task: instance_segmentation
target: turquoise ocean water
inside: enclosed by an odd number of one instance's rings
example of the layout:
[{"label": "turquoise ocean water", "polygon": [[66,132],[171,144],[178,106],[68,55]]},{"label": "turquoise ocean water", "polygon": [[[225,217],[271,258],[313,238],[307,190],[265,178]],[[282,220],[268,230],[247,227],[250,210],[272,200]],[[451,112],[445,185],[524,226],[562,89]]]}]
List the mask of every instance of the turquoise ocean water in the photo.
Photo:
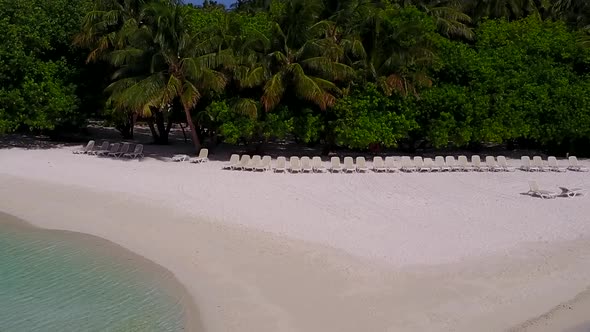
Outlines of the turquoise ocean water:
[{"label": "turquoise ocean water", "polygon": [[172,278],[164,272],[157,271],[138,261],[137,255],[121,254],[122,249],[102,240],[84,235],[17,226],[0,222],[0,332],[103,331],[184,331],[184,308],[176,290],[160,282]]}]

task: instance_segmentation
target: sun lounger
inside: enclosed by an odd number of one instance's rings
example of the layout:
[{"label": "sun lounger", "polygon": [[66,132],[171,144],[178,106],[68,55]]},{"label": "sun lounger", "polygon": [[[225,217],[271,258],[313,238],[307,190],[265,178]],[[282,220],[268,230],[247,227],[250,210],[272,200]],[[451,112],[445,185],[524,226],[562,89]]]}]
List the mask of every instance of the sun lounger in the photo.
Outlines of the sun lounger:
[{"label": "sun lounger", "polygon": [[564,168],[559,167],[558,160],[553,156],[549,156],[547,160],[548,164],[548,168],[550,171],[557,172],[566,172],[566,169]]},{"label": "sun lounger", "polygon": [[449,171],[457,171],[461,170],[461,167],[458,165],[457,161],[454,156],[446,156],[445,158],[445,162],[446,166],[451,170]]},{"label": "sun lounger", "polygon": [[130,148],[130,144],[128,143],[124,143],[121,148],[118,152],[110,153],[109,152],[108,156],[118,158],[122,156],[126,153],[128,153]]},{"label": "sun lounger", "polygon": [[369,170],[366,164],[366,159],[363,157],[361,156],[356,158],[356,164],[357,172],[365,173],[366,172]]},{"label": "sun lounger", "polygon": [[521,170],[529,172],[536,171],[541,171],[536,167],[534,167],[531,163],[530,157],[528,156],[522,156],[521,159]]},{"label": "sun lounger", "polygon": [[301,164],[302,172],[307,173],[313,172],[313,168],[312,166],[311,159],[307,156],[305,156],[301,158]]},{"label": "sun lounger", "polygon": [[529,185],[530,189],[527,193],[528,194],[535,197],[539,197],[543,199],[550,199],[555,198],[559,195],[557,193],[545,190],[540,190],[538,185],[536,181],[529,181]]},{"label": "sun lounger", "polygon": [[503,171],[502,167],[500,167],[495,158],[493,157],[495,156],[486,156],[485,160],[485,164],[488,168],[490,171],[497,172]]},{"label": "sun lounger", "polygon": [[272,160],[270,156],[263,156],[261,161],[259,165],[254,169],[257,171],[264,171],[262,172],[269,170],[271,166],[271,160]]},{"label": "sun lounger", "polygon": [[581,166],[576,156],[570,156],[568,160],[569,160],[569,165],[568,169],[573,171],[582,172],[587,172],[588,170],[588,168]]},{"label": "sun lounger", "polygon": [[549,171],[549,168],[545,166],[541,157],[539,156],[533,156],[532,162],[532,166],[536,168],[538,168],[538,170],[544,172]]},{"label": "sun lounger", "polygon": [[90,140],[87,144],[87,145],[77,150],[75,150],[74,149],[73,154],[86,154],[91,151],[92,151],[95,145],[95,141],[94,140]]},{"label": "sun lounger", "polygon": [[238,154],[232,154],[228,163],[221,168],[224,169],[229,169],[229,170],[233,169],[238,165],[240,158]]},{"label": "sun lounger", "polygon": [[424,161],[422,157],[420,156],[415,156],[413,159],[413,165],[415,166],[416,170],[420,172],[425,171],[429,171],[429,169],[424,167]]},{"label": "sun lounger", "polygon": [[185,154],[177,154],[172,157],[172,161],[177,162],[181,162],[188,161],[190,158],[190,156]]},{"label": "sun lounger", "polygon": [[250,162],[250,156],[246,154],[247,155],[242,155],[239,162],[238,163],[234,168],[234,169],[239,170],[245,170],[246,166],[247,167]]},{"label": "sun lounger", "polygon": [[134,158],[142,158],[144,157],[143,152],[143,145],[141,144],[137,144],[133,152],[123,154],[122,157],[133,159]]},{"label": "sun lounger", "polygon": [[298,173],[302,171],[302,170],[299,158],[295,156],[291,156],[289,162],[290,167],[289,169],[291,173]]},{"label": "sun lounger", "polygon": [[439,170],[440,171],[444,172],[447,171],[451,171],[451,167],[449,165],[445,164],[445,158],[441,156],[436,156],[434,161],[435,165]]},{"label": "sun lounger", "polygon": [[585,190],[581,188],[572,188],[560,187],[558,188],[562,191],[559,195],[559,196],[564,197],[574,197],[583,195],[585,192]]},{"label": "sun lounger", "polygon": [[379,156],[375,156],[377,157],[374,157],[372,163],[373,167],[373,171],[378,173],[379,172],[387,172],[387,168],[385,166],[383,158]]},{"label": "sun lounger", "polygon": [[336,156],[335,156],[331,158],[330,163],[330,172],[334,173],[338,173],[342,171],[342,168],[340,162],[340,158]]},{"label": "sun lounger", "polygon": [[249,162],[248,162],[244,168],[246,170],[254,171],[255,169],[261,165],[261,156],[259,155],[253,155]]},{"label": "sun lounger", "polygon": [[398,168],[396,164],[393,156],[389,156],[385,158],[385,160],[384,165],[388,173],[389,172],[397,172]]},{"label": "sun lounger", "polygon": [[479,155],[473,155],[471,158],[471,163],[475,171],[483,172],[489,170],[489,167],[483,164],[482,165],[481,159]]},{"label": "sun lounger", "polygon": [[466,172],[473,171],[474,169],[474,167],[473,166],[469,164],[467,157],[464,155],[459,155],[458,158],[459,169],[458,170]]},{"label": "sun lounger", "polygon": [[199,151],[199,155],[196,157],[189,160],[192,163],[198,163],[207,162],[208,160],[208,149],[204,148]]},{"label": "sun lounger", "polygon": [[97,154],[103,151],[108,151],[110,145],[108,141],[104,141],[101,146],[97,149],[93,150],[87,152],[88,155],[99,155]]},{"label": "sun lounger", "polygon": [[321,157],[317,156],[314,156],[312,159],[312,166],[313,172],[321,173],[326,172],[326,168],[323,165],[323,163]]},{"label": "sun lounger", "polygon": [[514,167],[510,167],[505,156],[498,156],[497,158],[498,164],[502,171],[509,172],[514,172],[515,170],[515,168]]},{"label": "sun lounger", "polygon": [[286,172],[286,158],[282,156],[281,156],[277,158],[276,163],[274,170],[275,173],[280,172]]},{"label": "sun lounger", "polygon": [[112,154],[118,152],[121,145],[120,143],[114,143],[110,148],[109,150],[104,150],[97,153],[97,156],[107,156]]},{"label": "sun lounger", "polygon": [[419,170],[422,172],[437,172],[441,170],[434,164],[434,162],[432,158],[423,158],[423,167]]},{"label": "sun lounger", "polygon": [[405,172],[414,172],[418,170],[417,168],[409,156],[402,156],[401,159],[401,170]]},{"label": "sun lounger", "polygon": [[351,157],[345,157],[344,160],[344,169],[343,167],[344,172],[348,173],[352,173],[356,171],[356,169],[353,158]]}]

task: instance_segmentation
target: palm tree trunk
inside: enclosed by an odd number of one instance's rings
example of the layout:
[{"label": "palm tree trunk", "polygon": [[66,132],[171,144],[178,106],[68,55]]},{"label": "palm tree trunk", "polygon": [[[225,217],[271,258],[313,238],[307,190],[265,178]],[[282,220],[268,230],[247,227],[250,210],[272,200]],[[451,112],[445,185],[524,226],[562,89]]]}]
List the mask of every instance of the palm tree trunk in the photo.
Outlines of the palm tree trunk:
[{"label": "palm tree trunk", "polygon": [[196,128],[192,120],[191,114],[190,113],[190,109],[184,108],[185,113],[187,122],[189,126],[192,140],[195,147],[196,152],[200,152],[199,151],[201,147],[201,144],[196,131]]}]

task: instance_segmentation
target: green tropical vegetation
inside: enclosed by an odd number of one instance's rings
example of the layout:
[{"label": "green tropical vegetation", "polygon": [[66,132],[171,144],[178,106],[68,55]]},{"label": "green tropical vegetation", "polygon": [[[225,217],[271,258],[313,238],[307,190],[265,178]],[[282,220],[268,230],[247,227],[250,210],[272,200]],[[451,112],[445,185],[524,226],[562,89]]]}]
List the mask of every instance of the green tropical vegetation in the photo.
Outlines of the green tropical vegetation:
[{"label": "green tropical vegetation", "polygon": [[58,133],[83,128],[90,119],[104,119],[115,125],[125,137],[131,137],[135,121],[146,121],[157,144],[168,144],[168,134],[175,123],[187,124],[196,150],[206,137],[214,142],[247,143],[289,138],[305,144],[319,143],[361,150],[385,148],[476,148],[484,144],[518,145],[572,152],[584,148],[590,141],[590,3],[578,0],[239,0],[230,9],[209,0],[201,6],[186,5],[179,0],[0,0],[0,119],[0,132],[28,131]]}]

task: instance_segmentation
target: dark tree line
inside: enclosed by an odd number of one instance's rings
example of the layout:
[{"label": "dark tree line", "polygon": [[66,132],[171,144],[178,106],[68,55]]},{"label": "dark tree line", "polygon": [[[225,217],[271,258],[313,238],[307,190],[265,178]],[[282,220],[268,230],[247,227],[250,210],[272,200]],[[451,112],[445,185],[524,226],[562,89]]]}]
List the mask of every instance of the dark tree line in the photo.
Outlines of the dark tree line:
[{"label": "dark tree line", "polygon": [[107,118],[129,136],[136,118],[148,122],[156,142],[165,144],[173,122],[187,123],[196,149],[205,135],[211,135],[230,143],[291,138],[309,144],[321,142],[356,149],[383,147],[472,147],[484,143],[518,143],[569,151],[590,142],[590,108],[589,49],[590,4],[579,0],[241,0],[229,9],[209,0],[200,8],[172,0],[112,0],[82,1],[0,0],[0,26],[6,33],[0,36],[0,131],[29,130],[67,130],[83,125],[88,118]]}]

